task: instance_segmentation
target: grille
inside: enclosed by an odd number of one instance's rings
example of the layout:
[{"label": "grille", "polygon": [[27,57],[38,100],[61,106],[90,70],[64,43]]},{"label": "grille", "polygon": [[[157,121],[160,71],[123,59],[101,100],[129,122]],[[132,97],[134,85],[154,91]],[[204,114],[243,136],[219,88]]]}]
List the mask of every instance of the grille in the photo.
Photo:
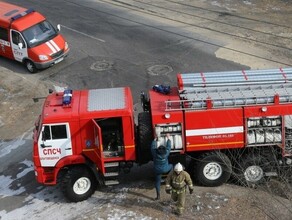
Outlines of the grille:
[{"label": "grille", "polygon": [[62,50],[58,51],[58,52],[51,55],[52,58],[54,59],[62,55],[64,52],[65,51]]}]

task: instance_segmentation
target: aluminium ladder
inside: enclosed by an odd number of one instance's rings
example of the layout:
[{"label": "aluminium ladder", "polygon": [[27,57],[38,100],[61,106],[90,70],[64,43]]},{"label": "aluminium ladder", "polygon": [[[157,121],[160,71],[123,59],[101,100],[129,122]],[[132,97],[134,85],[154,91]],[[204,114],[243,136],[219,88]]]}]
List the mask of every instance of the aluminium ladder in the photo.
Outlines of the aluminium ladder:
[{"label": "aluminium ladder", "polygon": [[187,90],[191,88],[204,87],[220,87],[229,86],[252,85],[280,84],[292,82],[292,68],[280,68],[278,69],[256,70],[229,71],[222,72],[190,73],[183,73],[177,75],[178,85],[179,90]]},{"label": "aluminium ladder", "polygon": [[292,102],[292,83],[287,83],[285,84],[263,85],[242,86],[220,87],[194,88],[186,90],[179,90],[180,100],[170,101],[172,100],[166,101],[166,111],[181,110],[195,110],[211,108],[226,108],[247,106],[256,105],[265,105],[275,103],[288,103]]}]

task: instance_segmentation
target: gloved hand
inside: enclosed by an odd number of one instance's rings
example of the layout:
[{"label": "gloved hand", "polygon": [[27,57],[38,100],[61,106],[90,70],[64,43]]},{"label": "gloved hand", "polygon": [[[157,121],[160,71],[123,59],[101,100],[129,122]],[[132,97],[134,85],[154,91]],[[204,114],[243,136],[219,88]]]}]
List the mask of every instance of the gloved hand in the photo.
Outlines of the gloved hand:
[{"label": "gloved hand", "polygon": [[171,187],[166,187],[165,191],[166,191],[167,194],[171,194]]},{"label": "gloved hand", "polygon": [[192,194],[193,194],[194,189],[190,188],[189,189],[189,193]]}]

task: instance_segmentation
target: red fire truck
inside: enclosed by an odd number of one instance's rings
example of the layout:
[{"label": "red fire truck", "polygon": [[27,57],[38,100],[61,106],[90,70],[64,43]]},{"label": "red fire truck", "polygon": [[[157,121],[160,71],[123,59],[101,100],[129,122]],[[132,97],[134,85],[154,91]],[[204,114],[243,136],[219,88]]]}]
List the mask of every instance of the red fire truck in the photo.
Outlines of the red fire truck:
[{"label": "red fire truck", "polygon": [[38,182],[47,185],[53,185],[60,183],[64,195],[71,201],[80,201],[86,199],[92,195],[99,184],[111,185],[118,183],[120,170],[129,171],[134,162],[141,165],[151,161],[150,145],[154,135],[158,135],[160,144],[165,144],[166,134],[170,134],[172,145],[170,160],[174,162],[179,161],[185,165],[197,183],[206,186],[218,186],[228,181],[231,175],[246,184],[257,184],[270,177],[278,175],[282,170],[291,167],[292,159],[292,67],[283,69],[238,71],[199,73],[185,73],[177,75],[178,87],[167,88],[160,85],[155,85],[148,95],[141,93],[141,100],[144,111],[138,114],[137,126],[134,119],[133,101],[130,88],[111,88],[74,91],[67,89],[63,92],[54,92],[45,99],[42,112],[35,124],[33,158],[36,178]]}]

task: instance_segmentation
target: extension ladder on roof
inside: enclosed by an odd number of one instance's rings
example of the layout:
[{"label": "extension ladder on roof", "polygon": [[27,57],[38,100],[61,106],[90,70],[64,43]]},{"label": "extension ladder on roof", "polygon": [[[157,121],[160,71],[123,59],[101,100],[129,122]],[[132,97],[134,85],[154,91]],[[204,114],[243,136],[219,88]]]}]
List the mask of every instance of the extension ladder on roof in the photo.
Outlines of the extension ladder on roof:
[{"label": "extension ladder on roof", "polygon": [[214,88],[210,87],[206,88],[194,88],[187,90],[179,90],[179,95],[181,100],[173,101],[166,101],[166,111],[177,110],[198,109],[215,108],[238,107],[242,106],[261,105],[269,104],[274,103],[287,103],[292,102],[292,83],[288,83],[286,84],[264,85],[243,86],[225,87],[220,87]]},{"label": "extension ladder on roof", "polygon": [[192,73],[183,73],[177,75],[177,81],[179,90],[187,90],[191,88],[198,87],[217,87],[230,86],[253,85],[277,84],[292,82],[292,68],[278,68],[280,69],[258,70],[253,70],[231,71],[220,72]]}]

